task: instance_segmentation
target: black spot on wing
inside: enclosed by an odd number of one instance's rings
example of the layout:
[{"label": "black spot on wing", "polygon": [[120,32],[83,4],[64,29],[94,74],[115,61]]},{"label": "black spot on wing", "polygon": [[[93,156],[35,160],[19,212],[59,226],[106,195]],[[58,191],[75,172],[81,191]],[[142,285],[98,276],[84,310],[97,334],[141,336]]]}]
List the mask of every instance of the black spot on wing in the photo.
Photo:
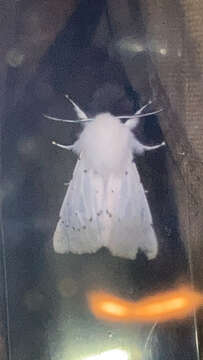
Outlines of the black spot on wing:
[{"label": "black spot on wing", "polygon": [[107,209],[106,212],[106,213],[111,219],[112,215],[111,212]]}]

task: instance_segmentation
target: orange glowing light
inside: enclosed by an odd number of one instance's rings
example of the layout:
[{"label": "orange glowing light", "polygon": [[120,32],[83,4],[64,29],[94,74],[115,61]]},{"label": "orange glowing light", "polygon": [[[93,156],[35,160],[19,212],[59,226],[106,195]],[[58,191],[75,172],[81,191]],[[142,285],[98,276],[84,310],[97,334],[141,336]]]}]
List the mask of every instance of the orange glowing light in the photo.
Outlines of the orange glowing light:
[{"label": "orange glowing light", "polygon": [[122,306],[119,304],[114,303],[109,301],[105,302],[103,302],[102,307],[103,311],[107,312],[105,313],[114,314],[116,316],[125,316],[126,314],[126,308]]},{"label": "orange glowing light", "polygon": [[186,286],[177,289],[159,293],[153,296],[150,296],[135,302],[123,299],[107,293],[100,291],[99,292],[93,291],[87,295],[89,308],[94,315],[98,318],[109,321],[120,322],[165,322],[170,320],[181,319],[191,315],[193,311],[203,304],[203,296],[199,293]]}]

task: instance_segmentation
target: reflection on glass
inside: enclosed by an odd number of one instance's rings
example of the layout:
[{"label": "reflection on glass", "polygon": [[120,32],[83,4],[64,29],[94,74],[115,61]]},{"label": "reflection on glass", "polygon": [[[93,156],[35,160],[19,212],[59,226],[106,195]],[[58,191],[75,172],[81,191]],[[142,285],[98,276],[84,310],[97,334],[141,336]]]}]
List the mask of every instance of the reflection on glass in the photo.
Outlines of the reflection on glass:
[{"label": "reflection on glass", "polygon": [[128,354],[126,351],[118,349],[115,349],[111,350],[101,353],[97,355],[90,356],[83,359],[84,360],[127,360],[129,359]]},{"label": "reflection on glass", "polygon": [[[163,145],[164,137],[160,128],[158,116],[154,111],[161,109],[163,104],[157,104],[155,88],[161,86],[158,79],[154,87],[150,88],[150,81],[156,78],[152,72],[149,79],[147,68],[148,57],[151,53],[164,62],[172,55],[178,65],[184,55],[179,43],[174,47],[170,42],[153,39],[149,45],[143,39],[144,29],[129,31],[132,22],[128,22],[131,7],[135,17],[142,19],[142,15],[133,1],[115,1],[93,0],[71,1],[66,0],[38,1],[17,1],[16,19],[11,21],[17,28],[16,39],[5,52],[5,60],[9,67],[7,80],[5,122],[3,135],[4,180],[0,193],[0,200],[3,206],[7,275],[10,360],[173,360],[186,359],[190,353],[190,360],[197,360],[197,351],[195,341],[195,324],[193,314],[202,304],[202,294],[192,288],[186,252],[179,231],[179,214],[176,207],[177,200],[167,160],[170,156],[169,146],[139,155],[131,152],[130,168],[137,166],[137,181],[131,183],[131,188],[125,186],[122,195],[123,203],[130,198],[131,204],[126,211],[127,232],[119,218],[114,234],[102,229],[103,224],[112,224],[112,201],[115,188],[109,188],[108,207],[95,209],[94,196],[91,206],[96,214],[97,223],[100,233],[94,228],[90,238],[86,230],[92,227],[92,215],[83,227],[76,226],[86,203],[80,201],[81,188],[75,179],[77,204],[74,199],[69,209],[75,208],[75,214],[69,214],[72,228],[72,253],[67,244],[67,212],[60,231],[66,229],[58,239],[60,254],[55,253],[53,247],[53,234],[59,220],[60,208],[72,178],[77,159],[73,152],[61,150],[52,145],[54,139],[63,144],[74,144],[85,127],[84,123],[68,123],[55,121],[45,118],[42,114],[50,114],[56,119],[76,119],[72,99],[67,100],[64,95],[69,94],[85,111],[77,110],[79,117],[94,119],[99,114],[108,112],[117,117],[121,115],[119,126],[123,127],[127,123],[130,136],[144,147]],[[112,139],[108,144],[107,161],[114,146],[114,160],[123,159],[123,152],[113,128]],[[98,130],[98,140],[93,136],[89,139],[107,150],[105,140],[109,130],[109,117],[105,127]],[[152,116],[128,120],[145,102],[150,109],[142,108],[144,115],[148,109]],[[143,230],[138,229],[136,221],[144,223],[143,206],[148,214],[148,240]],[[85,187],[83,193],[90,204],[90,193],[84,178]],[[90,149],[91,158],[98,166],[98,155]],[[124,209],[121,201],[116,209],[122,216]],[[84,238],[81,234],[85,234],[88,247],[81,251]],[[181,162],[186,153],[181,151]],[[136,190],[142,188],[142,197]],[[0,342],[6,343],[0,333]],[[126,157],[119,165],[124,166]],[[97,239],[100,246],[94,245]],[[98,178],[94,177],[96,187]],[[127,171],[125,178],[130,178]],[[135,218],[132,223],[132,212]],[[82,175],[87,176],[86,170]]]},{"label": "reflection on glass", "polygon": [[200,294],[185,286],[174,290],[162,292],[152,296],[150,296],[134,302],[119,298],[107,293],[101,292],[92,292],[87,295],[90,309],[95,316],[99,318],[111,321],[130,322],[155,322],[157,323],[170,321],[171,320],[182,319],[192,315],[203,303],[203,296]]}]

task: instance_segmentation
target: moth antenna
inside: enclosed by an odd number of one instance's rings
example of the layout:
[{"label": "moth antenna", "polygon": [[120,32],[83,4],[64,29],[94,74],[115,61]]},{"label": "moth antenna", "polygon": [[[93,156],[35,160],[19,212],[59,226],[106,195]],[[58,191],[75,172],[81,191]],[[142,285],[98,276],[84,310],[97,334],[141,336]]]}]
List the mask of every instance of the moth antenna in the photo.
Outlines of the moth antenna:
[{"label": "moth antenna", "polygon": [[67,95],[66,93],[65,98],[68,99],[73,106],[75,111],[78,116],[79,119],[81,120],[88,119],[88,118],[84,111],[72,100],[68,94]]},{"label": "moth antenna", "polygon": [[61,122],[72,123],[79,123],[93,121],[93,119],[89,118],[77,120],[71,120],[58,118],[54,117],[44,114],[43,115],[44,117],[48,119]]},{"label": "moth antenna", "polygon": [[73,150],[74,149],[74,145],[64,145],[57,143],[54,141],[52,141],[52,144],[61,148],[68,150]]},{"label": "moth antenna", "polygon": [[162,111],[163,111],[162,107],[161,109],[147,113],[141,114],[136,112],[134,115],[129,115],[117,116],[117,118],[123,119],[127,118],[125,119],[131,119],[145,117],[153,115],[161,112]]},{"label": "moth antenna", "polygon": [[64,182],[64,186],[66,186],[66,187],[70,185],[70,182]]},{"label": "moth antenna", "polygon": [[[162,109],[161,109],[148,113],[144,114],[136,113],[132,116],[124,116],[118,117],[122,119],[123,118],[128,118],[128,119],[125,124],[125,125],[131,129],[133,129],[139,124],[139,120],[140,118],[149,116],[154,115],[159,113],[164,110]],[[146,104],[145,107],[147,106]]]},{"label": "moth antenna", "polygon": [[153,102],[150,100],[149,99],[148,103],[143,106],[138,110],[137,110],[133,116],[122,116],[118,118],[132,118],[132,117],[140,115],[146,107],[147,107]]},{"label": "moth antenna", "polygon": [[141,114],[144,109],[149,106],[152,102],[153,101],[149,100],[148,103],[143,106],[138,110],[137,110],[135,114],[137,115]]},{"label": "moth antenna", "polygon": [[155,115],[163,111],[162,107],[161,109],[153,111],[148,113],[140,114],[135,114],[135,116],[139,118],[143,117],[152,116],[150,115]]}]

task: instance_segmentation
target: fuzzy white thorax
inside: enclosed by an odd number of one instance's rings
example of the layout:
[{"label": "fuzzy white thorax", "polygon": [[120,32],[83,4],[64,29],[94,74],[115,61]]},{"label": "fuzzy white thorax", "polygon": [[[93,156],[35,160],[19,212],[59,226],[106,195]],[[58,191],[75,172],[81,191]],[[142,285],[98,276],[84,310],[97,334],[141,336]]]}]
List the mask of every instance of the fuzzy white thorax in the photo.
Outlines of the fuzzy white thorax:
[{"label": "fuzzy white thorax", "polygon": [[77,154],[81,154],[85,158],[85,162],[87,165],[87,170],[91,169],[103,176],[110,176],[112,173],[120,175],[125,169],[127,164],[132,157],[133,149],[133,135],[129,128],[124,125],[120,120],[109,113],[104,113],[96,116],[94,120],[86,125],[79,138],[74,145],[74,150]]}]

